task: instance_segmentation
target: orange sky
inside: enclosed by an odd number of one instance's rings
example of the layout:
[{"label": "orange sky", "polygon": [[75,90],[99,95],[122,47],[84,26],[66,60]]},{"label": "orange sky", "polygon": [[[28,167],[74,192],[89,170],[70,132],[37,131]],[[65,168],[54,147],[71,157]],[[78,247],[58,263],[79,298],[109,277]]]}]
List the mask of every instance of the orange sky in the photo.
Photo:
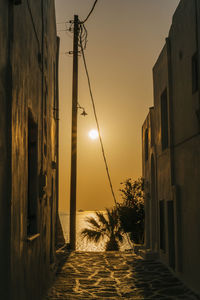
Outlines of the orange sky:
[{"label": "orange sky", "polygon": [[[120,197],[119,189],[121,182],[130,177],[136,179],[142,175],[141,148],[141,127],[148,112],[148,108],[153,105],[152,68],[163,46],[170,27],[173,13],[178,4],[179,0],[99,0],[93,13],[86,24],[88,32],[88,44],[85,52],[98,116],[114,189],[119,201]],[[79,57],[79,94],[78,101],[85,109],[88,114],[85,118],[79,115],[78,120],[78,154],[77,209],[91,210],[102,209],[114,205],[107,178],[99,142],[88,138],[88,130],[96,128],[86,77],[84,72],[82,58]],[[63,53],[72,50],[72,37],[69,32],[59,31],[65,29],[65,23],[57,24],[58,34],[61,38],[60,57],[60,188],[60,211],[69,210],[71,132],[72,57]],[[74,14],[78,14],[81,21],[85,18],[95,0],[55,0],[57,23],[68,21],[73,19]]]}]

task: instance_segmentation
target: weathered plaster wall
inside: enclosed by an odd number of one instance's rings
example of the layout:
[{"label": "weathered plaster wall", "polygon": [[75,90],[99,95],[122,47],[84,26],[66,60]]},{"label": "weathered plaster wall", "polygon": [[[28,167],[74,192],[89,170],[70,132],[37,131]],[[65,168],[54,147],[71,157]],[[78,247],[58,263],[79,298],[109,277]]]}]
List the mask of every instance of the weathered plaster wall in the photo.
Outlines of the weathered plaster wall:
[{"label": "weathered plaster wall", "polygon": [[181,1],[174,15],[172,25],[169,34],[169,38],[171,42],[172,64],[173,97],[173,107],[174,121],[174,143],[175,145],[181,142],[195,134],[198,133],[198,120],[196,116],[196,110],[198,103],[198,93],[192,93],[192,57],[197,50],[196,21],[195,4],[196,0],[189,1],[185,0]]},{"label": "weathered plaster wall", "polygon": [[150,158],[148,154],[148,159],[145,158],[146,154],[145,156],[146,148],[145,133],[148,132],[148,149],[150,149],[150,142],[149,138],[150,134],[150,113],[149,113],[146,118],[142,127],[142,170],[143,178],[145,178],[144,190],[145,194],[145,203],[144,201],[145,207],[145,244],[146,248],[150,248],[150,244],[151,238],[150,240],[151,232],[151,220],[150,201],[150,189],[149,185],[150,175]]},{"label": "weathered plaster wall", "polygon": [[200,252],[200,243],[199,239],[200,231],[200,220],[198,214],[200,210],[200,201],[199,203],[200,187],[199,183],[200,173],[199,169],[200,161],[200,146],[199,123],[197,116],[197,112],[200,106],[200,96],[199,92],[200,86],[194,94],[192,91],[192,57],[198,50],[198,57],[200,57],[200,51],[199,47],[200,39],[200,24],[199,20],[200,12],[200,1],[192,0],[190,1],[182,0],[174,16],[172,26],[170,30],[169,37],[171,42],[172,64],[173,88],[174,141],[175,180],[180,192],[179,198],[180,203],[181,223],[182,231],[181,233],[182,247],[180,254],[182,258],[182,271],[180,275],[189,285],[200,292],[199,283],[199,275],[198,275],[200,264],[199,254]]},{"label": "weathered plaster wall", "polygon": [[179,199],[181,206],[180,205],[181,219],[181,227],[182,231],[181,234],[182,246],[180,254],[182,258],[182,272],[180,272],[180,276],[193,288],[200,292],[199,285],[199,273],[200,261],[199,257],[200,249],[200,243],[199,239],[200,233],[200,222],[199,217],[200,205],[199,201],[200,189],[199,183],[200,173],[199,167],[200,163],[200,138],[195,138],[181,146],[175,150],[175,162],[176,180],[179,187],[180,192]]},{"label": "weathered plaster wall", "polygon": [[[154,128],[155,148],[156,172],[156,201],[157,205],[156,206],[157,212],[155,218],[154,216],[155,229],[157,232],[155,239],[157,240],[157,250],[159,253],[162,260],[167,264],[169,259],[168,252],[168,226],[167,219],[168,221],[167,210],[167,201],[172,200],[171,184],[171,180],[170,151],[169,142],[167,148],[163,150],[162,148],[161,131],[161,97],[164,91],[167,90],[168,117],[168,127],[169,129],[170,118],[169,102],[168,65],[168,58],[167,49],[166,44],[162,50],[158,59],[153,69],[154,100]],[[159,205],[160,201],[164,201],[164,214],[165,236],[165,250],[160,248],[160,228]],[[169,140],[170,133],[168,130],[168,142]]]},{"label": "weathered plaster wall", "polygon": [[154,128],[155,142],[157,150],[158,155],[162,155],[161,134],[161,109],[160,104],[161,100],[161,96],[163,92],[167,87],[168,90],[168,78],[167,57],[167,52],[166,45],[165,45],[162,50],[153,68],[153,81],[154,101],[154,108],[155,116],[154,114],[155,121],[154,119],[155,124]]},{"label": "weathered plaster wall", "polygon": [[[156,169],[157,162],[155,142],[155,112],[153,107],[151,107],[148,115],[143,125],[142,130],[142,135],[143,145],[142,150],[143,172],[143,176],[145,179],[144,189],[145,193],[145,244],[146,248],[152,249],[154,251],[158,251],[158,218],[157,213],[158,209],[157,194],[157,186],[156,182],[157,174],[157,167]],[[146,132],[148,135],[148,148],[145,139]],[[151,177],[152,171],[154,174],[154,181],[152,181]],[[148,155],[144,154],[147,151],[146,146],[148,149]]]},{"label": "weathered plaster wall", "polygon": [[7,299],[9,296],[9,286],[10,246],[10,200],[11,178],[11,161],[9,144],[10,144],[9,138],[10,134],[10,111],[11,95],[9,87],[9,83],[11,82],[10,65],[9,54],[8,50],[10,46],[10,39],[9,41],[11,27],[10,16],[12,16],[12,9],[8,5],[7,1],[1,1],[0,6],[0,29],[1,27],[0,36],[1,53],[0,58],[0,109],[1,113],[0,120],[0,258],[0,299]]},{"label": "weathered plaster wall", "polygon": [[[57,190],[56,182],[57,172],[56,166],[57,158],[57,149],[56,145],[57,129],[57,111],[58,105],[56,76],[57,54],[57,44],[55,18],[54,1],[49,0],[47,1],[23,1],[20,5],[14,6],[12,60],[13,91],[12,100],[12,188],[11,233],[11,264],[12,286],[12,300],[33,299],[40,299],[43,291],[51,275],[50,270],[54,262],[55,230],[56,211],[57,199],[56,200]],[[36,188],[37,200],[37,230],[38,236],[32,240],[27,236],[28,184],[28,114],[30,111],[37,126],[37,184]]]},{"label": "weathered plaster wall", "polygon": [[[169,200],[171,197],[171,191],[169,190],[170,182],[170,167],[169,160],[170,152],[168,147],[164,150],[162,150],[161,135],[161,96],[165,89],[167,89],[168,104],[169,102],[169,97],[168,74],[168,70],[167,49],[165,45],[153,69],[153,74],[154,96],[154,120],[155,124],[154,131],[156,148],[157,162],[159,166],[157,176],[158,201],[161,200]],[[168,117],[169,115],[169,104],[168,106]],[[169,124],[169,117],[168,119],[168,126]]]},{"label": "weathered plaster wall", "polygon": [[[197,90],[194,92],[192,88],[192,58],[197,52],[198,62],[198,74],[200,74],[200,24],[199,20],[200,12],[200,0],[181,0],[179,5],[173,17],[173,22],[165,45],[153,69],[154,91],[154,105],[153,122],[150,122],[149,114],[143,126],[143,135],[146,128],[154,133],[155,144],[150,151],[156,155],[156,186],[157,200],[165,200],[165,229],[166,251],[160,250],[160,257],[165,263],[174,268],[175,272],[191,287],[199,292],[199,277],[200,257],[199,259],[200,245],[199,237],[200,231],[200,219],[198,215],[200,208],[199,196],[200,194],[200,187],[199,183],[200,173],[199,167],[200,163],[200,120],[199,116],[200,100],[200,75]],[[166,87],[168,91],[168,126],[169,144],[167,148],[162,151],[161,138],[161,112],[160,101],[161,95]],[[143,174],[147,182],[152,182],[152,177],[149,161],[145,161],[143,153]],[[146,214],[149,219],[151,215],[151,206],[146,205],[147,210]],[[151,250],[153,236],[149,234],[149,243]],[[160,239],[158,230],[157,241]],[[143,152],[145,142],[143,137]],[[159,217],[159,209],[156,217]],[[150,231],[146,228],[147,233]]]}]

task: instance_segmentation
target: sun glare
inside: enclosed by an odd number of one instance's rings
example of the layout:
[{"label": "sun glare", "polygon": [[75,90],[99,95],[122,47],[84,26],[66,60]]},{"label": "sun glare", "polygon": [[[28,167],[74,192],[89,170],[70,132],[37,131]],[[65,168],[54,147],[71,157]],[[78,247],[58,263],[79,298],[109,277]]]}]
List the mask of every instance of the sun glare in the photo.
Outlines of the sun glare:
[{"label": "sun glare", "polygon": [[98,138],[99,136],[98,131],[94,129],[90,130],[88,134],[90,138],[90,139],[94,140]]}]

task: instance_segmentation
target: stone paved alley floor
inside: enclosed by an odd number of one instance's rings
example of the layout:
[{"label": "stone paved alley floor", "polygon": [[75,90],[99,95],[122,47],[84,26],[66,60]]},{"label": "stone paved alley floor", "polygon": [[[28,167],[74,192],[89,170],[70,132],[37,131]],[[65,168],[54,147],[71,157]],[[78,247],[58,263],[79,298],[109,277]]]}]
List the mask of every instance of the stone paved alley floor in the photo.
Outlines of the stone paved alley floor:
[{"label": "stone paved alley floor", "polygon": [[44,300],[73,299],[122,299],[126,298],[131,299],[163,299],[170,300],[168,299],[195,300],[200,299],[200,297],[191,292],[186,286],[173,276],[171,272],[158,261],[149,260],[145,260],[131,253],[123,252],[72,252],[66,260],[58,272],[54,283]]}]

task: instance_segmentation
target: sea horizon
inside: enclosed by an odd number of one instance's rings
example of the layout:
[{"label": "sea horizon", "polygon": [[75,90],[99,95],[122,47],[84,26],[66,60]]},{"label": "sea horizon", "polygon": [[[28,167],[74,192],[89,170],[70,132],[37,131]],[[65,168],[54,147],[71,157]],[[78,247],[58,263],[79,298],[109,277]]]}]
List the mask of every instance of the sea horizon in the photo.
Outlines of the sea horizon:
[{"label": "sea horizon", "polygon": [[[106,209],[97,210],[99,209],[95,210],[87,210],[79,209],[75,211],[77,212],[75,213],[80,212],[95,212],[100,211],[101,212],[105,211],[106,213]],[[70,211],[66,211],[60,210],[57,212],[60,214],[70,214]]]}]

